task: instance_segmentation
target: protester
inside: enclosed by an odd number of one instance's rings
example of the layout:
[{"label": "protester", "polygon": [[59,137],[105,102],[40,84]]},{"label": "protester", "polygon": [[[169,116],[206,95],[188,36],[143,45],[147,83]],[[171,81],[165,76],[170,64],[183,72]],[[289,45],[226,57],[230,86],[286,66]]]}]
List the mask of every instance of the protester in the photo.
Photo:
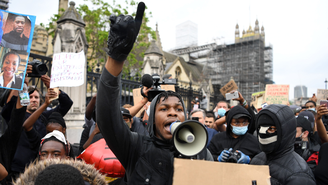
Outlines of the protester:
[{"label": "protester", "polygon": [[203,98],[200,103],[200,108],[204,110],[207,110],[208,100],[205,94],[204,93]]},{"label": "protester", "polygon": [[[26,165],[35,160],[37,156],[38,152],[38,148],[31,148],[31,144],[28,135],[34,133],[27,131],[23,131],[20,136],[18,146],[12,162],[10,176],[15,177],[20,173],[24,171]],[[36,140],[40,142],[42,137],[46,135],[46,125],[48,117],[54,112],[59,112],[62,116],[66,115],[66,114],[71,107],[73,103],[71,99],[69,98],[67,94],[60,90],[59,91],[59,105],[54,109],[43,111],[36,121],[32,124],[34,129],[30,131],[35,130],[39,136]],[[31,87],[28,89],[30,97],[30,105],[28,105],[25,115],[25,120],[32,115],[36,110],[40,108],[40,104],[43,104],[40,91],[33,87]],[[2,111],[2,115],[7,122],[8,122],[13,118],[9,116],[12,109],[14,103],[16,102],[18,93],[15,96],[14,93],[18,91],[11,90],[10,94],[8,97],[7,102]],[[50,79],[47,75],[40,78],[46,85],[48,88],[50,85]],[[31,72],[30,69],[27,73]]]},{"label": "protester", "polygon": [[[22,126],[24,121],[24,117],[26,110],[26,106],[21,105],[19,100],[17,101],[16,99],[14,108],[11,112],[11,117],[13,118],[9,121],[11,122],[6,123],[8,127],[5,132],[0,138],[0,184],[6,184],[10,182],[11,178],[6,176],[11,172],[11,165],[19,140],[20,134],[21,136],[22,129],[20,129]],[[8,177],[5,179],[3,178]]]},{"label": "protester", "polygon": [[216,117],[219,118],[225,116],[225,113],[231,108],[229,103],[225,101],[219,101],[216,106],[214,110],[213,111]]},{"label": "protester", "polygon": [[7,53],[3,56],[2,65],[0,76],[0,86],[9,88],[13,88],[20,89],[22,85],[22,79],[20,76],[16,76],[15,74],[17,71],[18,67],[20,63],[20,56],[15,52],[12,51]]},{"label": "protester", "polygon": [[205,125],[209,128],[213,128],[214,127],[215,117],[213,113],[209,112],[207,113],[206,114],[205,121]]},{"label": "protester", "polygon": [[314,172],[314,175],[316,179],[316,184],[319,185],[327,185],[328,183],[328,173],[327,175],[328,167],[328,143],[326,143],[322,145],[319,151],[319,155],[318,164]]},{"label": "protester", "polygon": [[205,122],[206,113],[205,112],[203,109],[197,109],[193,110],[190,114],[190,119],[194,119],[196,118],[199,122],[205,126],[207,132],[208,138],[206,146],[207,147],[209,146],[210,142],[214,135],[218,133],[217,131],[211,128],[206,127]]},{"label": "protester", "polygon": [[271,178],[270,180],[272,185],[279,184],[291,185],[292,184],[299,184],[316,185],[312,171],[302,157],[297,154],[294,150],[295,137],[296,133],[296,120],[293,112],[287,105],[277,105],[273,104],[260,111],[256,120],[256,127],[258,134],[259,145],[262,151],[261,153],[257,155],[252,159],[251,164],[260,165],[269,165],[269,167]]},{"label": "protester", "polygon": [[[125,183],[129,183],[139,184],[143,183],[160,185],[163,184],[172,184],[173,170],[173,157],[180,155],[174,149],[171,141],[172,135],[169,131],[169,127],[172,122],[186,120],[186,111],[182,100],[179,94],[172,92],[164,92],[155,97],[150,106],[150,113],[148,122],[150,137],[143,136],[130,131],[124,122],[120,111],[119,94],[119,87],[123,65],[126,58],[132,48],[138,33],[141,23],[143,12],[136,12],[136,21],[130,16],[125,16],[121,15],[117,17],[112,14],[110,18],[111,22],[108,41],[109,55],[100,79],[97,102],[97,123],[109,147],[120,161],[126,170]],[[202,159],[210,159],[211,155],[204,149],[205,156],[198,155],[197,158]],[[143,2],[138,5],[142,6]]]},{"label": "protester", "polygon": [[319,152],[321,143],[318,142],[320,139],[317,132],[313,132],[310,121],[303,117],[297,117],[296,120],[297,120],[296,135],[296,141],[294,147],[295,152],[301,156],[308,164],[310,168],[314,171],[316,167],[317,163],[316,159],[313,159],[314,156],[317,156],[317,152]]},{"label": "protester", "polygon": [[27,51],[28,44],[29,38],[24,35],[24,31],[25,27],[26,19],[25,17],[20,15],[16,15],[13,19],[13,24],[12,22],[13,29],[12,31],[3,35],[1,43],[1,46],[8,48],[10,48],[16,50],[22,50]]},{"label": "protester", "polygon": [[290,105],[289,107],[291,108],[294,113],[295,117],[297,117],[302,109],[300,106],[294,105]]},{"label": "protester", "polygon": [[[43,185],[47,184],[54,185],[72,184],[76,183],[71,180],[82,183],[82,185],[106,185],[105,176],[99,173],[99,171],[92,166],[94,165],[89,165],[82,161],[70,159],[71,160],[57,159],[47,159],[49,160],[36,161],[35,163],[31,163],[27,168],[24,173],[20,174],[19,178],[12,184],[16,185],[20,185],[33,184],[37,185],[41,184]],[[84,183],[81,181],[81,177],[77,174],[75,169],[71,168],[72,166],[79,171],[83,178]],[[71,175],[72,173],[77,175]]]},{"label": "protester", "polygon": [[226,132],[222,132],[215,135],[212,139],[208,148],[213,156],[214,160],[221,162],[229,162],[235,151],[241,155],[238,159],[232,162],[248,164],[254,156],[261,152],[256,137],[247,132],[248,127],[251,122],[252,117],[245,108],[239,105],[234,107],[228,111],[226,116],[227,124],[227,128]]},{"label": "protester", "polygon": [[318,134],[321,142],[322,144],[328,142],[328,137],[326,129],[324,124],[322,120],[322,118],[324,115],[328,115],[328,110],[326,106],[324,105],[320,105],[318,108],[318,109],[315,120]]},{"label": "protester", "polygon": [[64,159],[68,159],[69,157],[69,149],[67,141],[63,133],[57,130],[53,130],[55,131],[49,133],[44,137],[42,138],[39,149],[39,159],[42,160],[53,158]]}]

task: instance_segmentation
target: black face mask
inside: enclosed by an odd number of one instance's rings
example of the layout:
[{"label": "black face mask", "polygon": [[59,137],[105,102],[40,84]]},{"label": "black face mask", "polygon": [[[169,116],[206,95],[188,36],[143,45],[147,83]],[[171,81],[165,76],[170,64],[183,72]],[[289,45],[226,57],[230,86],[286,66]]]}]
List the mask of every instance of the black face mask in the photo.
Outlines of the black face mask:
[{"label": "black face mask", "polygon": [[274,120],[269,116],[265,114],[264,114],[259,117],[258,122],[259,127],[258,130],[258,137],[260,149],[267,154],[268,154],[273,152],[277,143],[278,138],[278,134],[276,130],[274,133],[269,133],[268,131],[269,127],[274,126],[276,126]]},{"label": "black face mask", "polygon": [[[275,147],[276,142],[277,144],[277,131],[273,133],[268,133],[267,128],[269,127],[267,126],[260,126],[260,131],[258,137],[259,137],[260,149],[264,152],[268,154],[269,153],[273,152],[273,151]],[[266,130],[264,134],[263,132],[263,128],[264,129]],[[262,133],[261,131],[262,128]]]}]

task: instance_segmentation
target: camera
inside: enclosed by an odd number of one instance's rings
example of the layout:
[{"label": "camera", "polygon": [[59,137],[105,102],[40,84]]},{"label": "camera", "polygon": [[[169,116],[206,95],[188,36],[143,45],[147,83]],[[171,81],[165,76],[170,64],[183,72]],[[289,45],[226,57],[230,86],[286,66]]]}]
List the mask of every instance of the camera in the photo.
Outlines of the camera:
[{"label": "camera", "polygon": [[41,77],[41,76],[46,74],[48,71],[48,69],[45,63],[44,65],[41,61],[34,59],[33,61],[28,63],[28,65],[32,65],[32,73],[29,73],[28,76],[31,77]]},{"label": "camera", "polygon": [[154,74],[152,75],[153,85],[153,89],[149,90],[148,93],[148,100],[151,101],[152,101],[154,97],[162,92],[166,91],[160,88],[162,87],[159,85],[175,85],[177,84],[176,79],[165,79],[161,81],[160,80],[160,76],[158,74]]},{"label": "camera", "polygon": [[234,150],[229,153],[231,153],[230,157],[225,161],[227,162],[234,163],[238,163],[236,162],[240,159],[241,155],[240,153],[235,151],[236,150]]}]

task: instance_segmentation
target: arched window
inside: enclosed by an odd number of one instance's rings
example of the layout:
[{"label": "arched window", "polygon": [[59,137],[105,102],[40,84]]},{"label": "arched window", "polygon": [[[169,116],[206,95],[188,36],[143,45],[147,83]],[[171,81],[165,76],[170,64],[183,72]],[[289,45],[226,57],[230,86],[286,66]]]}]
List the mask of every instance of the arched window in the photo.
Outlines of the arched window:
[{"label": "arched window", "polygon": [[175,75],[176,80],[177,79],[181,79],[179,78],[181,74],[181,69],[178,65],[178,67],[176,67],[175,72],[176,77]]}]

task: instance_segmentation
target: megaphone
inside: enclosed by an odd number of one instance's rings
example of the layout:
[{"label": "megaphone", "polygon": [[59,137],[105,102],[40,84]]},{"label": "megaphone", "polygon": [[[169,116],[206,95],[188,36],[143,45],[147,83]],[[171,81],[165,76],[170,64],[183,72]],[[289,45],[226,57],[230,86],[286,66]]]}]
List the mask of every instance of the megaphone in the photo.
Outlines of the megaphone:
[{"label": "megaphone", "polygon": [[170,130],[173,136],[173,140],[175,148],[177,149],[180,154],[190,157],[190,156],[194,156],[201,152],[206,146],[208,138],[208,136],[206,128],[199,122],[195,120],[187,120],[189,121],[181,122],[173,122],[170,126]]}]

